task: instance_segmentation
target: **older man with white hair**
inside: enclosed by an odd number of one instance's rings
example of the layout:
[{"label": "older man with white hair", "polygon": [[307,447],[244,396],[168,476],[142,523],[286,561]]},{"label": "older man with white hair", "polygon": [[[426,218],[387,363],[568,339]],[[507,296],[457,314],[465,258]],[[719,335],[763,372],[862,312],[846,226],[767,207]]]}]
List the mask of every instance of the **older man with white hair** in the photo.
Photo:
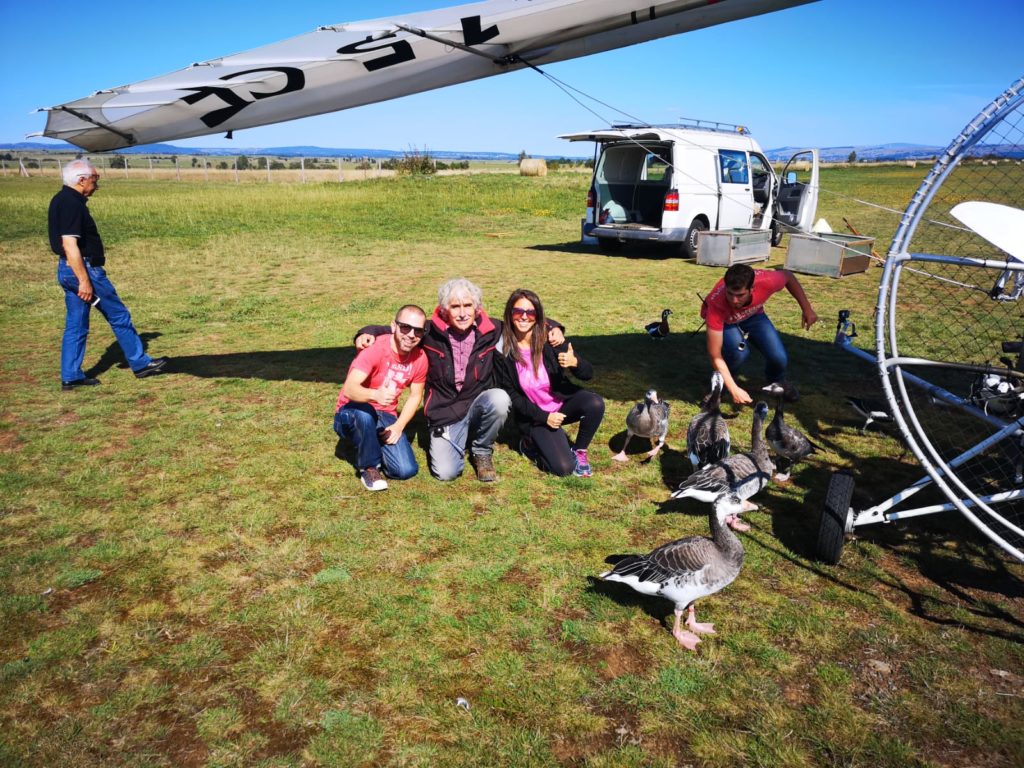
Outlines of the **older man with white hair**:
[{"label": "older man with white hair", "polygon": [[65,291],[66,319],[61,352],[61,378],[63,391],[70,391],[82,386],[99,385],[99,379],[86,376],[82,369],[89,330],[90,310],[95,306],[110,325],[136,378],[144,378],[163,372],[168,362],[167,358],[151,358],[146,352],[129,313],[106,274],[104,247],[95,223],[87,207],[88,198],[98,190],[100,173],[88,160],[77,159],[65,164],[62,174],[64,186],[51,200],[48,215],[48,230],[51,249],[58,257],[57,282]]}]

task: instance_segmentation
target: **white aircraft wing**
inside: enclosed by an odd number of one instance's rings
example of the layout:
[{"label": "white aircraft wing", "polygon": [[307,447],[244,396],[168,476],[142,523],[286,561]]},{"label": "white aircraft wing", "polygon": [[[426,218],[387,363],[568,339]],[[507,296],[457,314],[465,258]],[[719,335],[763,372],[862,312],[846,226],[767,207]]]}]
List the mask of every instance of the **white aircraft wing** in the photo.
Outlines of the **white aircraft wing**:
[{"label": "white aircraft wing", "polygon": [[241,53],[192,65],[179,71],[125,86],[99,91],[88,97],[44,109],[49,115],[42,135],[67,141],[89,151],[101,151],[248,128],[354,107],[523,68],[577,57],[816,1],[810,0],[676,0],[669,2],[616,0],[492,0],[402,16],[322,27],[313,32]]}]

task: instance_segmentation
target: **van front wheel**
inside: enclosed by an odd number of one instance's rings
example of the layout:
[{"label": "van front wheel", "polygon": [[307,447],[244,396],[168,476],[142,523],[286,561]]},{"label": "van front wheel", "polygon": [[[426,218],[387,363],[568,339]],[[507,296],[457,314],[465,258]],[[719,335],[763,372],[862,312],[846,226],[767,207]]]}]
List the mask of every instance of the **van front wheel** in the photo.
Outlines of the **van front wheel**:
[{"label": "van front wheel", "polygon": [[686,258],[696,258],[698,250],[699,237],[700,233],[707,230],[707,227],[701,219],[694,219],[691,223],[685,239],[681,246],[682,255]]}]

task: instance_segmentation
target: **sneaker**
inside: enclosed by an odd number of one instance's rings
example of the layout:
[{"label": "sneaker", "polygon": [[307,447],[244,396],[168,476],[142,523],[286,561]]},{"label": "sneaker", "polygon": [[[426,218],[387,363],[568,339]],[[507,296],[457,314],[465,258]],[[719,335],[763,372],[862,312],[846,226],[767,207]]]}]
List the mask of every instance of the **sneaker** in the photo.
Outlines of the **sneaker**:
[{"label": "sneaker", "polygon": [[360,476],[361,481],[365,488],[370,491],[382,491],[388,489],[388,484],[377,467],[367,467],[361,471]]},{"label": "sneaker", "polygon": [[526,437],[521,438],[519,445],[519,452],[532,463],[537,464],[539,458],[539,454],[534,443],[527,435]]},{"label": "sneaker", "polygon": [[477,478],[481,482],[493,482],[497,480],[497,476],[493,464],[491,455],[473,455],[471,459]]},{"label": "sneaker", "polygon": [[71,391],[77,388],[85,386],[95,386],[101,383],[98,379],[89,377],[69,382],[67,381],[62,381],[61,385],[62,391]]},{"label": "sneaker", "polygon": [[573,475],[580,477],[592,477],[592,470],[589,464],[586,449],[574,449],[574,453],[576,460],[576,466]]},{"label": "sneaker", "polygon": [[154,359],[145,367],[134,372],[135,377],[140,379],[159,374],[163,372],[169,361],[168,357],[160,357]]}]

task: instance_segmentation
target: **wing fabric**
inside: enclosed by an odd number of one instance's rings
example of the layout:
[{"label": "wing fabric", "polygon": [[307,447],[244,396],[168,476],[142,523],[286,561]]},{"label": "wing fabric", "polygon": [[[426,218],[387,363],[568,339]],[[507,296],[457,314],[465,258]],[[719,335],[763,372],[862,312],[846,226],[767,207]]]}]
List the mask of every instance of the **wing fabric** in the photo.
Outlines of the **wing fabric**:
[{"label": "wing fabric", "polygon": [[578,57],[798,5],[815,0],[681,0],[666,2],[616,0],[494,0],[397,17],[329,26],[267,46],[205,62],[139,83],[96,92],[91,96],[49,108],[45,136],[64,139],[88,151],[100,151],[249,128],[363,105],[518,69]]}]

